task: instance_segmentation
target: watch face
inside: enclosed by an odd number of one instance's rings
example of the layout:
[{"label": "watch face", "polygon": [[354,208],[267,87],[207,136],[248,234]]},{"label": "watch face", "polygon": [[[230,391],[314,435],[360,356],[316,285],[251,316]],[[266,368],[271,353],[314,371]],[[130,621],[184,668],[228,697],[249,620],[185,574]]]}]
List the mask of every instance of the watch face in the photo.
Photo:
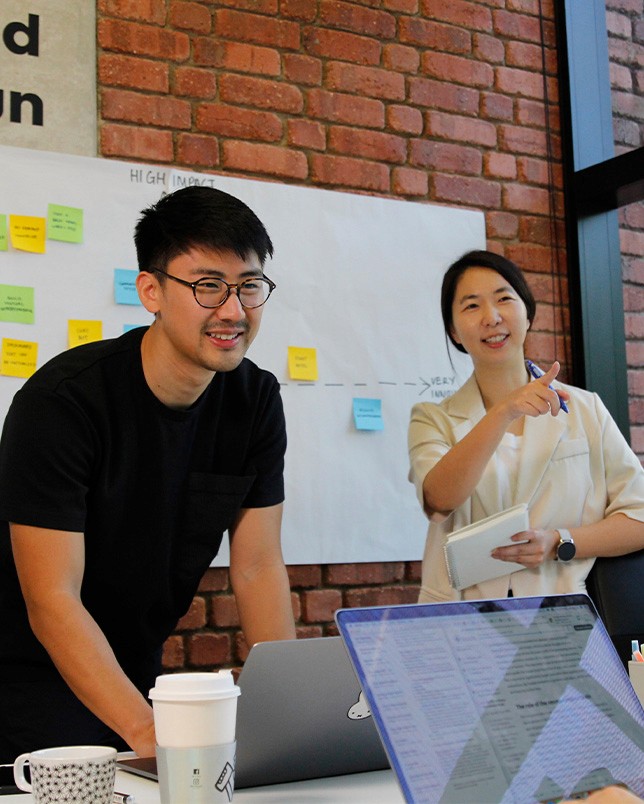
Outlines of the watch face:
[{"label": "watch face", "polygon": [[559,560],[564,561],[568,561],[572,559],[575,555],[576,551],[576,547],[572,541],[562,541],[559,545],[557,549],[557,555]]}]

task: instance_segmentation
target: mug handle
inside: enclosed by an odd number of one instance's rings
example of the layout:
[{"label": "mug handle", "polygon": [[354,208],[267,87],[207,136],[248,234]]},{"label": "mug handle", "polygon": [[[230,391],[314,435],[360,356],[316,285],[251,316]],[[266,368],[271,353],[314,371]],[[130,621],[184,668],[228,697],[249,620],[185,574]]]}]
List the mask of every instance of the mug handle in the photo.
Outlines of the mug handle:
[{"label": "mug handle", "polygon": [[32,785],[27,780],[24,774],[24,766],[29,763],[29,753],[23,753],[16,758],[13,769],[15,785],[21,790],[27,792],[32,792]]}]

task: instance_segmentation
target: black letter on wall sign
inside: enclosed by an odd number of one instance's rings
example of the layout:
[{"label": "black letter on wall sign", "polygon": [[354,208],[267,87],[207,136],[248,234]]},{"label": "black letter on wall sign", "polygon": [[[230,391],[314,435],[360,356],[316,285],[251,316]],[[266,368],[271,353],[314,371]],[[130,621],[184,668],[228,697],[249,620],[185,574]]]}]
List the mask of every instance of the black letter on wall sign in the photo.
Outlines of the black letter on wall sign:
[{"label": "black letter on wall sign", "polygon": [[20,94],[22,93],[12,91],[10,94],[10,122],[21,123],[21,107],[23,102],[30,102],[32,109],[32,125],[43,126],[43,104],[42,100],[38,95],[31,93]]},{"label": "black letter on wall sign", "polygon": [[[8,50],[18,55],[27,54],[33,56],[39,56],[39,15],[29,14],[29,20],[27,25],[18,21],[7,24],[3,32],[3,41]],[[27,35],[27,43],[23,45],[16,43],[16,34],[23,33]]]}]

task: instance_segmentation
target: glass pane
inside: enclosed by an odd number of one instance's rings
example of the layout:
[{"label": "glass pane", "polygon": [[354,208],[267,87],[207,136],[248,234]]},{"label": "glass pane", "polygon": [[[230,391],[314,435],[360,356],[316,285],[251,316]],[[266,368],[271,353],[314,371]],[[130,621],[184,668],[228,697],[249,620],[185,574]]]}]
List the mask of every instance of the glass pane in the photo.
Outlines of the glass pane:
[{"label": "glass pane", "polygon": [[613,119],[613,129],[616,155],[644,146],[644,19],[641,0],[606,0],[606,21],[607,25]]}]

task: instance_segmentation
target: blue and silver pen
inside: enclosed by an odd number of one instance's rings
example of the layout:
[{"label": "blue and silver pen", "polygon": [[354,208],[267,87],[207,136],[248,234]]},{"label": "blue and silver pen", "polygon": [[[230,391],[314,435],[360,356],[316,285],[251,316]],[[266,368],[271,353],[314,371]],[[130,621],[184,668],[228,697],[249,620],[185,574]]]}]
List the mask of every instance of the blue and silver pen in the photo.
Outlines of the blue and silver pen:
[{"label": "blue and silver pen", "polygon": [[[540,377],[544,376],[545,372],[529,359],[526,359],[525,362],[527,368],[529,372],[535,379],[539,379]],[[560,407],[565,413],[569,413],[569,410],[565,402],[559,394],[557,394],[560,402]],[[556,390],[551,385],[547,386],[552,390]]]}]

